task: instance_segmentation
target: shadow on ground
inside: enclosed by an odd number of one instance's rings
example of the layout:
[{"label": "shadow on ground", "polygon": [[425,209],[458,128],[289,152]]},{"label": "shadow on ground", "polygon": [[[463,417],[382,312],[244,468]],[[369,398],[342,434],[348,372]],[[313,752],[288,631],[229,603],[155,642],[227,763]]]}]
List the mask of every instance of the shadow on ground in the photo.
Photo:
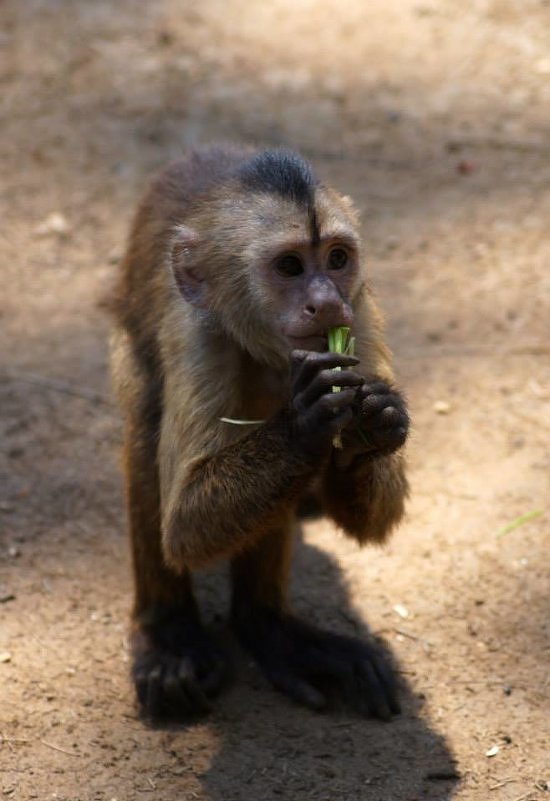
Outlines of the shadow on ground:
[{"label": "shadow on ground", "polygon": [[[216,701],[216,709],[209,721],[215,743],[209,765],[199,777],[205,792],[211,801],[254,801],[279,797],[288,798],[345,799],[409,801],[415,798],[449,800],[459,778],[452,754],[442,737],[420,713],[423,698],[413,693],[399,667],[403,713],[388,723],[362,718],[334,702],[326,713],[313,713],[276,694],[249,660],[233,646],[236,667],[233,685]],[[325,552],[298,539],[291,593],[295,611],[311,622],[349,636],[368,637],[369,629],[354,607],[336,560]],[[201,576],[197,587],[199,598],[207,616],[216,618],[227,602],[227,589],[220,571]],[[176,754],[190,729],[171,725],[166,729],[172,732],[171,746]],[[319,791],[319,781],[326,787],[324,792]],[[384,646],[387,655],[393,659],[390,651]]]}]

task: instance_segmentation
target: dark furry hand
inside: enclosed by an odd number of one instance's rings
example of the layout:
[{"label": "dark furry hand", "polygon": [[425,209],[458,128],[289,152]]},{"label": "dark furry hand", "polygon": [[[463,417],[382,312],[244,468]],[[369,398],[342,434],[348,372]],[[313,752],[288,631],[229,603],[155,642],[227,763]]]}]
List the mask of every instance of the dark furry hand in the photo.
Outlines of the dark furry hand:
[{"label": "dark furry hand", "polygon": [[363,383],[356,391],[353,418],[342,433],[342,455],[344,463],[349,463],[355,456],[366,455],[373,457],[386,455],[395,451],[403,445],[407,437],[409,425],[409,418],[404,399],[398,392],[383,381],[374,380]]},{"label": "dark furry hand", "polygon": [[[334,436],[349,424],[353,418],[353,408],[356,403],[358,388],[363,384],[363,378],[351,368],[359,362],[355,357],[327,352],[323,353],[296,350],[291,353],[291,387],[290,414],[291,434],[293,447],[297,448],[308,458],[317,459],[329,453]],[[340,387],[340,392],[333,392],[334,385]]]}]

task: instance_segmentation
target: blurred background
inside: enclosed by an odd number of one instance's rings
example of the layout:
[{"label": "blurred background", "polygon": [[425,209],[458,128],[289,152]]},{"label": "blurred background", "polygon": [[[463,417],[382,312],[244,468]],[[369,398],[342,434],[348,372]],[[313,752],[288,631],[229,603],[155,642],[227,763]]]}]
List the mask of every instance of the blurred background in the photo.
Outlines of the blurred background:
[{"label": "blurred background", "polygon": [[[107,799],[312,799],[530,801],[548,793],[549,625],[548,529],[550,398],[550,242],[550,3],[546,0],[317,0],[271,1],[5,0],[0,6],[0,629],[0,788],[7,798]],[[303,615],[349,634],[368,622],[396,654],[404,686],[405,714],[387,726],[342,712],[318,717],[275,695],[239,653],[237,678],[210,718],[193,726],[148,730],[136,717],[127,676],[126,634],[130,583],[117,452],[121,425],[111,399],[107,368],[108,319],[100,306],[122,256],[130,218],[150,173],[196,144],[221,140],[291,146],[310,158],[320,176],[353,197],[362,217],[371,283],[384,310],[400,383],[410,400],[414,426],[409,452],[412,492],[407,519],[386,550],[359,551],[324,522],[307,525],[298,553],[293,598]],[[226,594],[223,577],[206,575],[199,584],[207,620],[223,628]]]}]

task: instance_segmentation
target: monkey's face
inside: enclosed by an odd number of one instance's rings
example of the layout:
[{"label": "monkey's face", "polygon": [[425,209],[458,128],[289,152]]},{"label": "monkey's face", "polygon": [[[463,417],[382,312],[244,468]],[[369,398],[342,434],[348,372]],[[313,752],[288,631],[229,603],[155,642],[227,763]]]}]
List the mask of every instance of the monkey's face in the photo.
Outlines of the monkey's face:
[{"label": "monkey's face", "polygon": [[254,281],[259,302],[274,334],[280,338],[280,347],[288,352],[294,349],[326,351],[328,330],[336,326],[353,326],[353,301],[363,281],[360,265],[359,242],[352,210],[346,201],[330,190],[320,188],[316,190],[314,208],[300,209],[291,203],[286,205],[278,200],[270,218],[264,214],[264,223],[270,219],[268,231],[261,246],[254,249]]},{"label": "monkey's face", "polygon": [[314,203],[308,207],[300,206],[291,200],[268,194],[247,195],[235,200],[235,195],[220,198],[214,214],[211,205],[208,220],[196,219],[191,230],[183,227],[177,232],[172,254],[174,272],[179,289],[186,300],[209,313],[228,334],[260,361],[281,365],[287,362],[290,351],[296,349],[326,351],[328,329],[337,326],[353,326],[353,302],[364,281],[360,265],[360,247],[354,212],[349,201],[326,188],[320,187],[315,190]]},{"label": "monkey's face", "polygon": [[326,350],[328,330],[336,326],[353,326],[353,313],[351,303],[351,291],[357,272],[357,254],[352,242],[341,237],[328,237],[314,243],[298,240],[282,243],[260,267],[260,279],[267,307],[271,314],[274,328],[282,334],[291,349],[297,348],[318,351]]}]

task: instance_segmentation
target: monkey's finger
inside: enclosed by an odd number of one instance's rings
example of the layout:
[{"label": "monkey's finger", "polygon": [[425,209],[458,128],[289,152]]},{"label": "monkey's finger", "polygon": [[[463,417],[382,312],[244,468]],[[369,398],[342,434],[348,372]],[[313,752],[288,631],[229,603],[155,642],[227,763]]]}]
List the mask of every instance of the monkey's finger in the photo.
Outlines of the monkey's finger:
[{"label": "monkey's finger", "polygon": [[[327,369],[321,371],[313,377],[312,381],[301,392],[304,404],[309,405],[326,393],[332,393],[332,388],[336,386],[341,388],[348,387],[356,387],[360,386],[363,380],[361,376],[352,370]],[[355,400],[356,394],[355,389],[353,395]]]},{"label": "monkey's finger", "polygon": [[299,364],[299,376],[309,382],[315,374],[322,370],[327,370],[337,368],[351,367],[359,364],[359,358],[350,355],[327,352],[320,353],[316,352],[306,352],[306,356]]},{"label": "monkey's finger", "polygon": [[365,380],[361,389],[361,391],[364,397],[368,395],[382,395],[395,394],[392,388],[386,383],[382,381],[371,381]]},{"label": "monkey's finger", "polygon": [[[295,392],[306,387],[317,373],[325,369],[329,370],[338,367],[343,368],[357,365],[359,361],[356,357],[343,354],[337,354],[328,352],[322,353],[302,351],[293,351],[291,355],[291,382]],[[298,358],[294,361],[293,354],[298,354]]]},{"label": "monkey's finger", "polygon": [[333,420],[327,423],[327,427],[332,435],[340,434],[353,419],[353,410],[348,406],[339,416],[335,416]]},{"label": "monkey's finger", "polygon": [[187,714],[199,713],[206,711],[201,704],[197,704],[192,692],[190,692],[189,688],[192,682],[186,679],[182,679],[177,668],[168,673],[164,679],[163,694],[163,711],[168,714],[176,712]]},{"label": "monkey's finger", "polygon": [[401,711],[401,706],[398,699],[398,685],[393,671],[388,662],[375,650],[371,657],[371,662],[384,688],[387,702],[392,713],[398,715]]},{"label": "monkey's finger", "polygon": [[147,714],[148,679],[148,676],[141,676],[134,675],[134,682],[138,704],[141,711]]},{"label": "monkey's finger", "polygon": [[141,690],[142,706],[144,711],[148,717],[155,718],[160,716],[162,708],[163,669],[161,665],[156,665],[141,682],[135,682],[138,689],[138,698]]},{"label": "monkey's finger", "polygon": [[300,374],[306,359],[310,355],[310,351],[300,350],[293,350],[290,355],[290,380],[292,386],[296,385],[298,377]]},{"label": "monkey's finger", "polygon": [[357,672],[357,685],[364,704],[365,704],[369,713],[375,717],[384,720],[390,720],[392,715],[383,685],[374,667],[369,660],[365,660],[360,666]]},{"label": "monkey's finger", "polygon": [[290,364],[299,367],[305,363],[310,364],[314,364],[318,363],[326,367],[336,366],[340,364],[345,364],[350,365],[359,363],[359,359],[355,356],[349,354],[337,353],[328,351],[322,352],[302,350],[297,349],[290,352]]},{"label": "monkey's finger", "polygon": [[207,712],[211,709],[211,705],[202,690],[197,681],[194,666],[190,659],[184,659],[181,664],[178,671],[178,680],[181,691],[185,693],[188,708],[200,713]]},{"label": "monkey's finger", "polygon": [[319,421],[326,419],[333,419],[335,415],[339,413],[349,406],[351,409],[355,399],[355,392],[350,389],[345,389],[341,391],[342,392],[326,394],[311,404],[304,401],[304,392],[296,399],[298,406],[304,409],[306,414],[310,413]]},{"label": "monkey's finger", "polygon": [[297,676],[284,669],[280,670],[273,669],[270,673],[269,677],[274,687],[290,697],[297,702],[310,708],[315,710],[319,710],[325,707],[327,702],[325,696],[312,686]]},{"label": "monkey's finger", "polygon": [[377,447],[390,448],[397,448],[404,444],[407,438],[408,430],[408,420],[400,416],[390,415],[385,415],[386,409],[383,413],[367,419],[361,418],[361,423],[365,434],[368,438],[372,438],[373,442]]},{"label": "monkey's finger", "polygon": [[373,671],[376,678],[374,686],[381,687],[384,695],[386,705],[392,714],[398,714],[402,711],[398,698],[398,686],[394,672],[388,660],[374,647],[368,647],[368,649],[358,663],[357,674],[362,677],[368,682],[368,686],[372,686]]},{"label": "monkey's finger", "polygon": [[365,397],[360,401],[361,414],[366,417],[375,415],[385,410],[394,410],[386,414],[395,414],[406,417],[406,413],[398,396],[392,395],[376,395],[372,394]]},{"label": "monkey's finger", "polygon": [[388,430],[397,429],[401,427],[406,428],[408,424],[408,418],[402,411],[392,406],[390,407],[385,407],[374,416],[365,418],[362,415],[361,419],[368,423],[368,426],[374,429]]},{"label": "monkey's finger", "polygon": [[302,363],[310,353],[310,351],[304,350],[296,349],[291,351],[290,356],[290,366],[291,372],[299,369]]},{"label": "monkey's finger", "polygon": [[329,441],[336,435],[341,433],[346,426],[350,423],[353,418],[353,410],[349,405],[340,413],[333,413],[329,412],[325,409],[319,409],[319,404],[317,404],[314,409],[308,416],[305,422],[304,428],[306,435],[312,438],[320,437]]}]

